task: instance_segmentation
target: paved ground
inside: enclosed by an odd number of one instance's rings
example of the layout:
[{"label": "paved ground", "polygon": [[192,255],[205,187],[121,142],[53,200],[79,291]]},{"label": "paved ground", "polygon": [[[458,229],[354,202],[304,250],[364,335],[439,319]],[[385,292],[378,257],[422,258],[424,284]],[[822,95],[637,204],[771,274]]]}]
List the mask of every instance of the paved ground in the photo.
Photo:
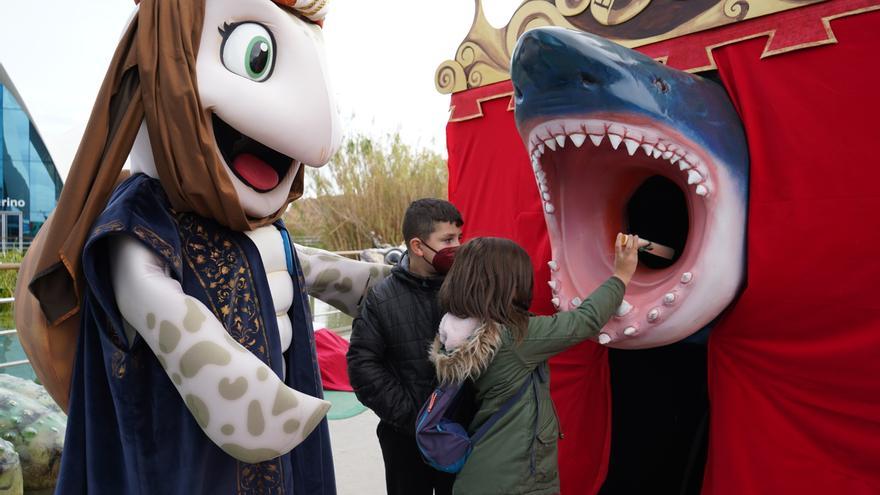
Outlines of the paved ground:
[{"label": "paved ground", "polygon": [[329,421],[329,425],[335,468],[338,495],[381,495],[385,494],[384,469],[381,452],[375,432],[378,419],[372,411],[368,410],[363,413],[348,419]]}]

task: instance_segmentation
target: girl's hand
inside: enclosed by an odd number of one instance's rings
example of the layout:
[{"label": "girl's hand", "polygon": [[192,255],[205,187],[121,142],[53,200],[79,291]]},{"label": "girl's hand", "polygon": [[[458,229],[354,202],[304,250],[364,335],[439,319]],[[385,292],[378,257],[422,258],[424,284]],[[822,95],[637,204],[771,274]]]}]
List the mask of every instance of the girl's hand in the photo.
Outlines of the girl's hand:
[{"label": "girl's hand", "polygon": [[626,235],[618,233],[615,243],[614,275],[622,280],[625,285],[628,285],[636,269],[638,262],[638,248],[639,238],[635,235]]}]

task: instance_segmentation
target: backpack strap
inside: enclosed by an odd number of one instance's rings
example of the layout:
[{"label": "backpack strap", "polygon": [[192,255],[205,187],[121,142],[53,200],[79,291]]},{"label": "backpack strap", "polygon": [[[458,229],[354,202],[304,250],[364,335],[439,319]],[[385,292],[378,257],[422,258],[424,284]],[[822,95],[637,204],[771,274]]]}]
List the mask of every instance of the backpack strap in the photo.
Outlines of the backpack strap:
[{"label": "backpack strap", "polygon": [[524,383],[514,395],[503,404],[501,408],[497,411],[482,425],[478,429],[471,437],[471,443],[475,445],[495,423],[522,397],[532,384],[537,373],[537,367],[535,371],[530,372]]},{"label": "backpack strap", "polygon": [[288,231],[280,221],[275,223],[275,226],[278,230],[282,238],[286,260],[286,264],[288,272],[293,279],[297,276],[293,260],[293,251],[294,247]]}]

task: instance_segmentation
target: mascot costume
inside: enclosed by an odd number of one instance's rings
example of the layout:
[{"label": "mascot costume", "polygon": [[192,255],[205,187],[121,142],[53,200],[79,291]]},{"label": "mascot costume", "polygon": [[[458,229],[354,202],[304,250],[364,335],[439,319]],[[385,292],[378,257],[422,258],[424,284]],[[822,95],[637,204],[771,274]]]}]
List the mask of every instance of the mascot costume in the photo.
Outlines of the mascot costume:
[{"label": "mascot costume", "polygon": [[872,247],[879,242],[880,170],[874,149],[880,100],[876,88],[876,51],[880,43],[880,3],[876,0],[631,0],[524,0],[503,29],[489,26],[478,3],[473,27],[454,58],[437,69],[437,88],[452,93],[452,114],[447,129],[450,175],[449,196],[468,219],[465,236],[495,235],[513,238],[526,247],[536,265],[535,311],[544,314],[578,304],[610,271],[613,234],[623,228],[666,247],[666,257],[656,257],[647,245],[622,307],[597,338],[552,359],[552,391],[564,436],[558,447],[563,495],[698,494],[880,494],[880,313],[874,288],[880,272]]},{"label": "mascot costume", "polygon": [[[196,494],[333,494],[335,485],[322,391],[306,293],[310,293],[353,315],[363,292],[387,273],[386,267],[350,261],[305,248],[299,257],[280,218],[290,202],[302,195],[304,167],[324,165],[341,141],[335,105],[327,80],[321,29],[326,1],[284,0],[142,0],[117,48],[57,207],[28,252],[17,287],[17,323],[39,378],[70,416],[57,493]],[[119,175],[130,154],[132,176]]]}]

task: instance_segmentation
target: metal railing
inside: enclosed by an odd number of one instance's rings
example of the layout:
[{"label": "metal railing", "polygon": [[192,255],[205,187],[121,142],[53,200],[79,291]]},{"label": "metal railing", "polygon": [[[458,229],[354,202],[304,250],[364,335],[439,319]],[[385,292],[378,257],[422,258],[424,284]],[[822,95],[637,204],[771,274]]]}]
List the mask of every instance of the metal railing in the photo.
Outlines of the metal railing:
[{"label": "metal railing", "polygon": [[[10,368],[12,367],[29,364],[29,360],[25,359],[21,360],[9,361],[0,363],[0,369]],[[7,329],[3,330],[0,330],[0,337],[5,336],[17,335],[17,329]],[[9,297],[7,298],[0,298],[0,305],[7,304],[14,304],[14,297]]]}]

